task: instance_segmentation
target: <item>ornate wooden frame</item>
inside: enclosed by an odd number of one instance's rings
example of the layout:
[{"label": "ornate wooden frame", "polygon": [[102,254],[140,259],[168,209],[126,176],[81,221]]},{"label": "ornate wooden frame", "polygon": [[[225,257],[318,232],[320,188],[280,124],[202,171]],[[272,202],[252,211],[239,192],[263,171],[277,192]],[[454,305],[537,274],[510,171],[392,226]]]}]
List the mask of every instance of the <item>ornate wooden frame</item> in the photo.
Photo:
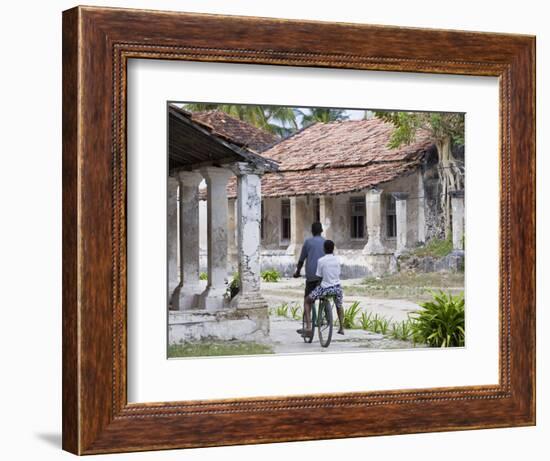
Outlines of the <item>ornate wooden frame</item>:
[{"label": "ornate wooden frame", "polygon": [[[83,454],[316,439],[528,425],[535,424],[535,38],[530,36],[417,29],[379,26],[86,7],[79,7],[63,12],[63,449]],[[499,76],[500,84],[501,235],[500,288],[500,380],[499,385],[267,398],[128,404],[126,398],[126,295],[125,148],[126,62],[131,58],[207,61],[474,75]]]}]

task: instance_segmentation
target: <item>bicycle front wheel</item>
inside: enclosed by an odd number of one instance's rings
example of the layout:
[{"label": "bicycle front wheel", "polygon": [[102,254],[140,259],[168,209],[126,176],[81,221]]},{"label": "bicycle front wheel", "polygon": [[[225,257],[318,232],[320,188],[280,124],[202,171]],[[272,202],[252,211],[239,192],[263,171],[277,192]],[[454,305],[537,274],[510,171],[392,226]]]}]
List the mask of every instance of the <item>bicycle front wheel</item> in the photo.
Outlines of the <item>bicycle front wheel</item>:
[{"label": "bicycle front wheel", "polygon": [[319,305],[318,318],[317,324],[320,343],[322,347],[328,347],[331,341],[333,330],[333,325],[332,304],[329,299],[325,299],[320,301]]}]

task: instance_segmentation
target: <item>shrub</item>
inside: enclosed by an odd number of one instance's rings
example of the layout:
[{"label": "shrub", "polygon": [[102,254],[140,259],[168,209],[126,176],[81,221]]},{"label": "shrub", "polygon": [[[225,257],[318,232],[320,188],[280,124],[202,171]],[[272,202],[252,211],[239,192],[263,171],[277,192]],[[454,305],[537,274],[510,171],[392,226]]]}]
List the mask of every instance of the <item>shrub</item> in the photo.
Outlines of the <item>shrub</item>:
[{"label": "shrub", "polygon": [[240,289],[240,277],[238,273],[234,273],[232,279],[229,283],[226,292],[227,296],[231,299],[237,295]]},{"label": "shrub", "polygon": [[301,307],[298,303],[294,303],[290,308],[291,317],[295,320],[299,320],[302,318],[302,314]]},{"label": "shrub", "polygon": [[404,341],[409,341],[412,335],[412,320],[405,320],[407,321],[402,321],[398,323],[393,323],[391,326],[390,336],[394,339]]},{"label": "shrub", "polygon": [[278,282],[281,277],[281,274],[275,269],[269,269],[261,272],[261,277],[264,282]]},{"label": "shrub", "polygon": [[199,280],[208,280],[208,276],[207,273],[203,272],[201,272],[199,276]]},{"label": "shrub", "polygon": [[372,317],[372,313],[362,312],[360,317],[359,322],[360,325],[363,330],[372,330],[373,326]]},{"label": "shrub", "polygon": [[420,303],[422,309],[410,315],[413,341],[427,344],[432,347],[457,347],[464,346],[465,340],[465,318],[464,299],[463,295],[455,296],[439,291],[439,293],[432,292],[433,300],[428,302]]},{"label": "shrub", "polygon": [[287,303],[284,303],[282,304],[276,308],[276,314],[277,316],[286,317],[288,316],[288,313],[289,307]]},{"label": "shrub", "polygon": [[412,252],[416,255],[420,257],[429,256],[439,258],[446,256],[452,252],[453,248],[452,239],[431,239],[426,245],[419,247]]},{"label": "shrub", "polygon": [[384,317],[377,314],[376,313],[374,317],[372,320],[372,329],[375,333],[379,333],[384,335],[387,334],[390,324],[390,320]]},{"label": "shrub", "polygon": [[344,318],[343,320],[344,324],[344,328],[350,329],[355,327],[355,320],[360,311],[359,302],[355,300],[348,308],[344,310]]}]

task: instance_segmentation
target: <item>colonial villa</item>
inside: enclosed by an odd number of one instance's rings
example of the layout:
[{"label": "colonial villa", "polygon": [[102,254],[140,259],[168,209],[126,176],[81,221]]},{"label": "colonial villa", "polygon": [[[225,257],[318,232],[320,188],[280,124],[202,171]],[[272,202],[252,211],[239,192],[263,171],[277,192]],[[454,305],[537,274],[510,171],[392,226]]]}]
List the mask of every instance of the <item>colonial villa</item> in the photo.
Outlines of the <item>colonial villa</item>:
[{"label": "colonial villa", "polygon": [[[355,121],[342,121],[314,124],[260,152],[263,157],[277,162],[279,170],[263,174],[262,181],[261,239],[262,269],[275,268],[288,276],[293,272],[304,239],[310,236],[311,223],[318,220],[323,224],[325,237],[333,240],[343,264],[343,278],[360,277],[395,271],[396,256],[440,234],[442,224],[437,205],[439,196],[434,144],[427,135],[419,136],[415,143],[394,150],[386,147],[394,127],[378,119]],[[235,180],[230,179],[228,188],[230,231],[233,237],[236,193]],[[235,268],[235,238],[230,238],[230,258]],[[463,212],[455,218],[463,220]]]},{"label": "colonial villa", "polygon": [[[313,124],[282,140],[253,126],[217,111],[191,113],[170,105],[169,124],[168,266],[171,309],[204,309],[218,312],[228,306],[223,296],[228,277],[239,271],[242,290],[230,306],[264,309],[259,292],[260,269],[275,268],[288,276],[293,271],[304,239],[309,236],[312,221],[321,221],[325,237],[335,241],[337,252],[343,263],[343,277],[358,277],[396,271],[396,259],[400,254],[441,234],[441,218],[438,205],[439,189],[434,142],[426,135],[418,136],[415,143],[396,149],[386,147],[394,127],[378,119]],[[462,250],[464,218],[463,194],[457,193],[452,200],[454,247]],[[199,271],[208,273],[208,286],[201,290],[199,285]]]}]

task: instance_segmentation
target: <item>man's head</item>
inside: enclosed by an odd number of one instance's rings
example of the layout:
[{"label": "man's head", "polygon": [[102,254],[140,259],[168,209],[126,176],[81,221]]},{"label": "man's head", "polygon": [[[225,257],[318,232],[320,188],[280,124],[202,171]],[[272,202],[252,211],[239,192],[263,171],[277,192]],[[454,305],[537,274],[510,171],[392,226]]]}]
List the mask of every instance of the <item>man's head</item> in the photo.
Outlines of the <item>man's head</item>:
[{"label": "man's head", "polygon": [[324,250],[325,254],[333,254],[335,245],[333,241],[331,240],[325,240],[324,245]]},{"label": "man's head", "polygon": [[311,231],[314,236],[319,236],[323,232],[323,228],[321,223],[319,222],[315,222],[312,224]]}]

